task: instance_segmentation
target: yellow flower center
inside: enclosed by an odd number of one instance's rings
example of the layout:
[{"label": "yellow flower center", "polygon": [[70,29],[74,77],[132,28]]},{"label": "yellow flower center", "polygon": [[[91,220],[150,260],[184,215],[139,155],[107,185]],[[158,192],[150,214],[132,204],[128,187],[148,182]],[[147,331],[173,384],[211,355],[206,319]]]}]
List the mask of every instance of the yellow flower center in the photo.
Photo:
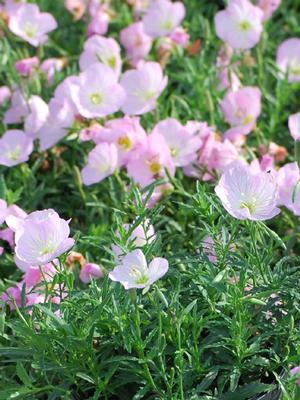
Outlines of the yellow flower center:
[{"label": "yellow flower center", "polygon": [[159,162],[155,161],[153,162],[151,162],[149,168],[150,166],[150,171],[155,175],[159,174],[161,170],[161,166]]},{"label": "yellow flower center", "polygon": [[131,139],[127,136],[123,136],[118,139],[118,143],[123,149],[127,151],[131,149],[132,147],[132,143]]},{"label": "yellow flower center", "polygon": [[250,30],[251,28],[251,23],[249,21],[245,20],[246,21],[242,21],[239,26],[240,26],[240,30],[243,32],[246,32]]},{"label": "yellow flower center", "polygon": [[43,256],[53,252],[55,250],[55,246],[50,240],[49,242],[45,244],[45,246],[41,249],[40,253],[39,251],[40,256]]},{"label": "yellow flower center", "polygon": [[300,64],[296,62],[292,63],[290,65],[290,73],[294,75],[300,75]]},{"label": "yellow flower center", "polygon": [[9,152],[7,156],[8,156],[9,159],[13,161],[17,161],[20,158],[21,154],[21,147],[19,146],[17,146],[14,151]]},{"label": "yellow flower center", "polygon": [[101,103],[103,99],[102,95],[100,94],[102,93],[96,92],[92,94],[91,93],[90,98],[91,102],[95,105],[97,105],[101,104]]},{"label": "yellow flower center", "polygon": [[148,92],[144,95],[144,97],[145,101],[149,101],[150,100],[155,96],[155,92],[151,91],[150,91]]},{"label": "yellow flower center", "polygon": [[163,24],[163,28],[167,30],[171,30],[173,27],[173,22],[170,20],[166,20]]},{"label": "yellow flower center", "polygon": [[249,201],[241,202],[240,207],[241,208],[246,208],[248,209],[250,214],[253,214],[256,210],[257,205],[257,201],[256,198],[253,198]]},{"label": "yellow flower center", "polygon": [[176,157],[178,155],[179,151],[180,150],[171,147],[170,149],[172,157]]},{"label": "yellow flower center", "polygon": [[243,122],[244,125],[246,125],[252,122],[253,121],[253,117],[250,115],[246,116],[246,117]]},{"label": "yellow flower center", "polygon": [[133,266],[132,265],[131,272],[134,277],[137,284],[145,284],[149,281],[149,277],[145,274],[145,272],[139,270],[137,267]]},{"label": "yellow flower center", "polygon": [[34,38],[37,34],[37,32],[38,30],[36,25],[30,23],[26,23],[24,31],[29,38]]},{"label": "yellow flower center", "polygon": [[113,69],[115,69],[116,65],[117,61],[116,63],[116,59],[113,55],[112,57],[108,58],[107,62],[109,66]]}]

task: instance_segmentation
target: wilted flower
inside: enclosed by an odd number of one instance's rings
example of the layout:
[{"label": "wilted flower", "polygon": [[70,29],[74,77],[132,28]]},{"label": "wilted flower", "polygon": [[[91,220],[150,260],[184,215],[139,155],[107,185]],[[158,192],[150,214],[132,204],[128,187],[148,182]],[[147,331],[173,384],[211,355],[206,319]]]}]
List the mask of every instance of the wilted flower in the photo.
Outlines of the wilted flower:
[{"label": "wilted flower", "polygon": [[282,72],[281,76],[283,77],[287,72],[288,76],[289,83],[300,81],[300,38],[291,38],[284,41],[279,47],[277,51],[277,65],[281,72]]},{"label": "wilted flower", "polygon": [[16,255],[20,260],[32,265],[43,265],[52,261],[70,249],[74,244],[74,239],[69,238],[70,231],[69,222],[59,217],[59,215],[52,209],[37,211],[30,214],[23,220],[21,225],[17,230],[15,236],[16,246],[15,251]]},{"label": "wilted flower", "polygon": [[163,276],[165,275],[168,270],[168,261],[163,258],[154,258],[148,266],[146,259],[143,253],[139,248],[129,253],[122,259],[122,263],[116,267],[109,275],[111,280],[119,282],[123,285],[126,290],[128,289],[137,288],[142,289],[148,287]]},{"label": "wilted flower", "polygon": [[21,163],[26,162],[29,158],[29,156],[33,150],[33,144],[32,139],[27,136],[23,131],[17,130],[9,130],[0,138],[0,165],[4,165],[8,167],[11,167]]},{"label": "wilted flower", "polygon": [[263,22],[263,13],[261,9],[255,6],[248,0],[230,0],[228,7],[224,10],[217,13],[215,17],[216,32],[219,38],[220,38],[234,48],[243,50],[252,48],[259,42],[263,27],[262,20]]},{"label": "wilted flower", "polygon": [[125,95],[123,88],[118,84],[116,75],[110,67],[100,63],[98,64],[94,64],[83,72],[80,75],[77,82],[71,86],[71,96],[78,109],[79,113],[86,118],[91,118],[104,117],[117,111],[118,111],[122,104],[124,103]]},{"label": "wilted flower", "polygon": [[55,20],[51,14],[47,13],[41,13],[38,6],[35,4],[29,4],[25,3],[18,7],[14,12],[10,14],[9,23],[9,27],[12,32],[34,46],[37,46],[44,43],[48,40],[47,34],[57,28],[57,24]]},{"label": "wilted flower", "polygon": [[90,185],[101,181],[110,175],[113,174],[117,166],[118,160],[118,152],[116,146],[113,144],[104,143],[100,143],[89,153],[88,158],[88,164],[83,168],[82,173],[82,180],[85,185]]},{"label": "wilted flower", "polygon": [[235,161],[224,172],[219,183],[215,189],[216,194],[220,199],[225,209],[234,217],[242,220],[246,219],[255,220],[265,220],[270,219],[279,214],[281,210],[276,207],[278,194],[277,185],[273,178],[270,174],[264,172],[254,173],[248,165],[240,161]]},{"label": "wilted flower", "polygon": [[98,279],[103,277],[103,273],[100,266],[98,264],[92,263],[86,263],[86,264],[82,266],[79,277],[80,277],[80,280],[84,283],[88,283],[92,280],[90,279]]},{"label": "wilted flower", "polygon": [[144,25],[145,32],[150,36],[155,38],[158,37],[167,36],[173,33],[176,28],[179,27],[185,15],[185,8],[182,2],[172,2],[168,0],[156,0],[151,3],[142,20]]},{"label": "wilted flower", "polygon": [[136,115],[143,114],[152,110],[156,107],[156,101],[166,86],[168,81],[167,77],[164,77],[162,70],[159,64],[154,62],[147,62],[137,69],[125,72],[121,79],[121,84],[126,93],[126,100],[122,107],[123,112],[130,115]]}]

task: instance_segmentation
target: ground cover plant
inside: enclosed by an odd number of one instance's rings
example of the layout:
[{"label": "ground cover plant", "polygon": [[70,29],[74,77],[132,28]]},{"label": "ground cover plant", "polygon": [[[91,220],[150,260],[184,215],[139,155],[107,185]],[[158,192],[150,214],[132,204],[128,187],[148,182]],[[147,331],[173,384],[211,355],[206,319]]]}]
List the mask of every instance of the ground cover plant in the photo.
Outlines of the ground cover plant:
[{"label": "ground cover plant", "polygon": [[0,366],[0,399],[129,399],[199,400],[300,399],[300,261],[299,256],[300,162],[300,6],[297,0],[188,0],[184,1],[156,0],[0,0]]}]

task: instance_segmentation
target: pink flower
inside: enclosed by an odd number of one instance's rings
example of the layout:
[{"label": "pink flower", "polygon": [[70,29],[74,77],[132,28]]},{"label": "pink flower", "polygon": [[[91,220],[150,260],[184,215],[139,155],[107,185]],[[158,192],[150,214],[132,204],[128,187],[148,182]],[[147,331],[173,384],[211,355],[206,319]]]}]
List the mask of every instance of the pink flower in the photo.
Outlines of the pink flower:
[{"label": "pink flower", "polygon": [[277,65],[281,73],[281,77],[284,78],[285,74],[288,74],[288,79],[290,83],[300,81],[300,38],[291,38],[284,41],[279,47],[277,51]]},{"label": "pink flower", "polygon": [[16,11],[16,9],[20,7],[22,3],[23,4],[26,3],[26,0],[5,0],[4,8],[7,13],[10,14]]},{"label": "pink flower", "polygon": [[8,209],[6,201],[2,199],[0,199],[0,226],[5,221],[8,211]]},{"label": "pink flower", "polygon": [[76,21],[81,19],[85,13],[86,12],[87,4],[86,0],[64,0],[64,4],[66,9],[74,16],[74,20]]},{"label": "pink flower", "polygon": [[[90,68],[92,64],[103,64],[111,69],[116,75],[116,77],[119,77],[122,63],[120,53],[120,46],[114,39],[110,38],[106,38],[101,36],[95,35],[87,40],[84,45],[84,50],[79,59],[80,69],[84,71]],[[105,73],[101,71],[103,74]]]},{"label": "pink flower", "polygon": [[215,141],[215,144],[211,150],[211,153],[209,158],[209,162],[207,165],[210,170],[213,169],[223,172],[232,162],[237,160],[241,157],[238,149],[233,143],[226,139],[223,141],[225,142]]},{"label": "pink flower", "polygon": [[219,77],[220,83],[218,87],[219,90],[230,89],[228,90],[234,91],[234,92],[239,90],[241,86],[241,83],[239,78],[236,73],[229,68],[227,67],[226,67],[220,70]]},{"label": "pink flower", "polygon": [[22,91],[18,89],[12,93],[12,103],[10,108],[5,112],[4,117],[4,123],[6,124],[10,124],[21,123],[26,116],[27,116],[30,110],[26,100],[25,99],[24,94],[21,92]]},{"label": "pink flower", "polygon": [[221,11],[216,14],[215,19],[216,30],[217,36],[227,43],[235,49],[241,49],[243,50],[252,48],[259,42],[263,27],[262,20],[263,22],[263,13],[261,9],[255,6],[248,0],[230,0],[227,9]]},{"label": "pink flower", "polygon": [[22,226],[17,229],[15,237],[16,245],[15,251],[16,255],[20,260],[32,265],[43,265],[52,261],[70,249],[74,244],[74,239],[69,238],[70,231],[69,222],[59,217],[59,216],[54,210],[48,209],[49,210],[37,211],[30,214],[23,220]]},{"label": "pink flower", "polygon": [[[300,375],[300,366],[299,366],[292,368],[290,371],[291,375]],[[300,388],[300,379],[298,381],[297,379],[297,384]]]},{"label": "pink flower", "polygon": [[300,173],[298,163],[294,162],[295,163],[290,163],[286,164],[277,171],[276,177],[276,181],[278,186],[279,194],[277,202],[278,205],[283,205],[292,210],[293,211],[295,204],[295,199],[294,199],[296,192],[297,186],[300,181]]},{"label": "pink flower", "polygon": [[11,95],[11,91],[9,87],[7,86],[1,86],[0,89],[0,106],[2,106],[9,98],[10,100]]},{"label": "pink flower", "polygon": [[12,249],[14,246],[14,232],[9,228],[4,229],[0,230],[0,239],[7,242],[10,246]]},{"label": "pink flower", "polygon": [[257,6],[262,9],[262,10],[264,13],[264,20],[270,19],[275,11],[278,9],[281,3],[281,0],[258,0]]},{"label": "pink flower", "polygon": [[190,40],[190,36],[188,32],[184,28],[180,26],[181,27],[176,28],[174,32],[172,33],[170,37],[172,41],[183,48],[185,48],[187,47]]},{"label": "pink flower", "polygon": [[255,87],[245,87],[235,92],[229,90],[221,103],[221,108],[226,120],[233,128],[226,132],[225,137],[231,139],[232,139],[238,135],[247,135],[256,127],[256,120],[259,116],[261,112],[261,93],[259,89]]},{"label": "pink flower", "polygon": [[166,274],[168,270],[169,265],[167,260],[163,258],[154,258],[148,266],[146,259],[143,253],[139,248],[129,253],[122,259],[122,263],[120,265],[116,266],[114,270],[109,274],[109,278],[114,281],[120,282],[126,290],[134,288],[144,289],[149,287],[156,281]]},{"label": "pink flower", "polygon": [[183,167],[187,165],[196,160],[197,156],[197,152],[201,146],[202,142],[199,136],[193,134],[187,129],[178,121],[172,118],[170,118],[159,122],[154,128],[153,133],[158,133],[164,137],[170,149],[171,155],[174,163],[176,167]]},{"label": "pink flower", "polygon": [[101,181],[110,175],[113,174],[117,166],[118,160],[118,154],[116,146],[113,144],[104,143],[100,143],[89,153],[88,158],[88,164],[83,168],[82,173],[82,180],[85,185],[91,185],[97,183]]},{"label": "pink flower", "polygon": [[28,104],[30,112],[26,118],[24,125],[24,129],[27,135],[32,138],[37,139],[38,133],[41,128],[45,123],[48,117],[48,106],[41,97],[33,95],[29,100]]},{"label": "pink flower", "polygon": [[152,62],[147,62],[136,70],[132,70],[125,72],[121,79],[121,84],[126,93],[126,100],[123,104],[122,109],[125,114],[136,115],[143,114],[152,110],[156,107],[156,101],[166,86],[168,81],[167,77],[164,77],[161,67],[158,63]]},{"label": "pink flower", "polygon": [[278,193],[277,186],[274,180],[269,174],[264,172],[256,173],[252,171],[250,166],[240,161],[234,161],[226,170],[222,176],[220,181],[215,190],[216,194],[220,199],[225,209],[234,217],[243,220],[247,219],[254,220],[265,220],[270,219],[279,214],[281,210],[276,207]]},{"label": "pink flower", "polygon": [[170,150],[163,136],[157,133],[153,133],[147,137],[148,141],[147,146],[145,151],[141,153],[137,159],[129,161],[127,165],[127,171],[129,176],[136,182],[142,186],[146,186],[159,178],[165,177],[165,170],[167,169],[171,175],[175,175],[175,166],[171,156]]},{"label": "pink flower", "polygon": [[295,114],[294,114],[289,117],[288,124],[291,136],[297,141],[300,140],[300,112]]},{"label": "pink flower", "polygon": [[143,18],[143,22],[145,31],[148,35],[154,38],[158,37],[167,36],[173,33],[176,28],[179,27],[185,15],[185,8],[182,2],[172,2],[168,0],[154,0],[150,5]]},{"label": "pink flower", "polygon": [[92,279],[98,279],[103,277],[103,273],[100,266],[98,264],[92,263],[87,263],[81,268],[80,275],[80,279],[83,283],[87,283],[91,282]]},{"label": "pink flower", "polygon": [[151,49],[152,45],[152,38],[145,33],[143,23],[141,22],[135,22],[122,30],[120,33],[120,38],[121,44],[125,47],[127,57],[135,63],[136,63],[140,60],[144,59],[149,53]]},{"label": "pink flower", "polygon": [[78,83],[73,85],[71,88],[71,96],[78,109],[79,113],[86,118],[100,118],[111,114],[119,110],[125,99],[125,94],[123,88],[118,84],[116,75],[110,67],[100,63],[98,64],[94,64],[79,75]]},{"label": "pink flower", "polygon": [[47,33],[52,31],[57,28],[57,24],[55,20],[51,14],[47,13],[41,13],[38,6],[35,4],[29,4],[25,3],[18,7],[14,12],[10,14],[9,23],[9,27],[12,32],[26,41],[32,45],[37,47],[41,44],[45,43],[48,39]]},{"label": "pink flower", "polygon": [[203,240],[203,244],[202,247],[204,252],[208,257],[209,260],[213,263],[217,263],[217,256],[216,252],[215,243],[214,239],[210,236],[208,236]]},{"label": "pink flower", "polygon": [[[126,246],[132,245],[136,248],[142,248],[147,244],[151,244],[156,238],[155,230],[149,219],[147,219],[144,221],[134,229],[128,238]],[[112,251],[119,257],[123,255],[122,249],[113,243],[112,247]],[[133,226],[129,224],[124,224],[123,227],[127,233]],[[120,233],[116,231],[116,236],[120,238]]]},{"label": "pink flower", "polygon": [[39,63],[39,59],[36,57],[31,57],[33,58],[28,58],[20,60],[15,63],[15,67],[17,71],[18,72],[22,75],[24,76],[28,76],[31,75],[34,70],[38,67]]},{"label": "pink flower", "polygon": [[46,59],[42,64],[41,63],[40,70],[46,74],[48,82],[48,84],[52,84],[54,80],[55,74],[57,72],[61,71],[65,64],[65,60],[64,59],[54,58],[48,58],[50,59]]},{"label": "pink flower", "polygon": [[146,148],[147,144],[147,137],[146,133],[140,124],[139,118],[132,118],[125,116],[124,118],[109,120],[105,125],[105,129],[100,129],[94,136],[94,141],[97,143],[106,142],[115,144],[118,151],[118,163],[119,167],[126,165],[130,160],[137,159]]},{"label": "pink flower", "polygon": [[26,162],[29,158],[29,156],[33,150],[33,144],[32,139],[27,136],[23,131],[17,130],[7,130],[0,140],[0,165],[11,167],[21,163]]},{"label": "pink flower", "polygon": [[104,35],[106,34],[108,30],[109,20],[110,20],[109,16],[105,11],[103,8],[100,7],[94,15],[91,21],[88,26],[88,35],[89,37],[93,35]]}]

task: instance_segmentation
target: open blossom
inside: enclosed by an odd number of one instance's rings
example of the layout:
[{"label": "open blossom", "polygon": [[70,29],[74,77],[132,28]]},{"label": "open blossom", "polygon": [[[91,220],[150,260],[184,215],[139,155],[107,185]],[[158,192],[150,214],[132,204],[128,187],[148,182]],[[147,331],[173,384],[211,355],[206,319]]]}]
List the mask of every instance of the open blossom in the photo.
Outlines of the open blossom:
[{"label": "open blossom", "polygon": [[154,38],[160,37],[167,36],[173,33],[176,28],[180,26],[183,19],[185,15],[185,8],[182,2],[178,1],[174,3],[168,0],[156,0],[151,2],[149,7],[144,16],[142,21],[143,21],[145,32],[150,36]]},{"label": "open blossom", "polygon": [[11,107],[5,112],[4,117],[4,123],[6,124],[10,124],[21,123],[25,117],[29,114],[29,108],[28,103],[25,98],[23,92],[22,94],[21,90],[17,90],[13,92],[11,100]]},{"label": "open blossom", "polygon": [[103,273],[100,266],[98,264],[92,263],[87,263],[82,266],[79,277],[82,282],[84,283],[88,283],[93,279],[98,279],[103,277]]},{"label": "open blossom", "polygon": [[[120,75],[122,63],[120,53],[120,46],[114,39],[110,38],[103,37],[98,35],[94,35],[85,42],[84,46],[84,50],[81,55],[79,61],[80,69],[84,71],[89,68],[92,64],[103,64],[110,68],[115,73],[117,77]],[[105,74],[103,78],[105,81]]]},{"label": "open blossom", "polygon": [[147,134],[141,125],[138,117],[130,117],[126,116],[124,117],[107,121],[104,128],[98,130],[98,134],[95,130],[93,140],[97,143],[107,142],[108,143],[114,143],[118,151],[118,163],[119,167],[126,165],[130,160],[137,159],[147,146]]},{"label": "open blossom", "polygon": [[11,167],[21,163],[26,162],[29,158],[29,156],[33,150],[33,144],[32,139],[27,136],[23,131],[17,130],[8,130],[0,139],[0,165]]},{"label": "open blossom", "polygon": [[288,123],[291,136],[297,141],[300,140],[300,112],[295,114],[294,114],[289,117]]},{"label": "open blossom", "polygon": [[[149,219],[146,219],[134,229],[128,238],[126,245],[132,245],[137,248],[140,248],[144,246],[148,243],[152,243],[156,238],[155,230]],[[112,250],[119,258],[123,253],[122,249],[114,244],[112,246]],[[123,227],[127,233],[133,226],[129,224],[124,224]],[[116,231],[116,236],[120,238],[120,233]]]},{"label": "open blossom", "polygon": [[126,100],[122,107],[123,112],[130,115],[136,115],[143,114],[152,110],[156,107],[156,101],[166,86],[168,81],[167,77],[164,77],[161,67],[158,63],[152,62],[148,62],[141,65],[138,69],[125,72],[121,79],[121,84],[126,93]]},{"label": "open blossom", "polygon": [[34,46],[37,46],[44,43],[48,40],[47,34],[57,28],[57,24],[54,18],[51,14],[47,13],[41,13],[38,6],[35,4],[29,4],[25,3],[18,7],[14,12],[10,14],[9,23],[9,27],[12,32]]},{"label": "open blossom", "polygon": [[225,137],[231,139],[238,135],[247,135],[255,128],[256,120],[259,116],[261,112],[261,93],[259,88],[253,87],[244,87],[237,91],[228,91],[225,97],[221,103],[221,108],[227,122],[233,127],[227,132]]},{"label": "open blossom", "polygon": [[30,57],[32,58],[28,58],[20,60],[15,63],[15,67],[17,71],[18,72],[22,75],[24,76],[28,76],[31,75],[34,70],[38,67],[39,63],[39,59],[36,57]]},{"label": "open blossom", "polygon": [[46,121],[48,116],[48,106],[41,97],[34,95],[29,99],[28,104],[30,111],[28,115],[25,120],[24,127],[25,132],[29,137],[33,138],[37,137],[39,131]]},{"label": "open blossom", "polygon": [[270,174],[263,172],[253,172],[250,166],[240,161],[235,161],[226,169],[221,178],[219,183],[215,189],[216,194],[220,199],[225,209],[234,217],[243,220],[247,219],[254,220],[265,220],[270,219],[280,213],[280,209],[276,207],[278,192],[276,183],[274,179]]},{"label": "open blossom", "polygon": [[148,55],[151,49],[152,45],[152,38],[145,33],[143,23],[139,21],[132,24],[123,29],[120,33],[120,40],[126,51],[126,54],[129,59],[135,63],[143,59]]},{"label": "open blossom", "polygon": [[16,255],[20,260],[32,265],[43,265],[52,261],[70,249],[74,244],[74,239],[69,238],[70,231],[69,222],[59,217],[59,215],[52,209],[37,211],[30,214],[23,220],[16,232],[15,236],[16,246],[15,251]]},{"label": "open blossom", "polygon": [[300,81],[300,38],[291,38],[284,41],[279,47],[277,51],[277,66],[281,72],[281,76],[284,77],[287,72],[288,76],[289,83]]},{"label": "open blossom", "polygon": [[89,153],[88,158],[88,164],[83,168],[82,173],[82,180],[85,185],[90,185],[101,181],[113,173],[117,167],[118,159],[118,154],[116,146],[113,144],[104,143],[100,143]]},{"label": "open blossom", "polygon": [[259,42],[263,27],[263,12],[260,8],[255,6],[248,0],[230,0],[227,8],[217,13],[215,17],[216,32],[219,38],[220,38],[235,49],[241,49],[243,50],[252,48]]},{"label": "open blossom", "polygon": [[147,137],[147,146],[145,151],[141,153],[137,159],[130,160],[127,165],[127,171],[129,176],[134,179],[134,181],[142,186],[145,186],[157,179],[166,176],[166,168],[171,176],[175,174],[175,166],[171,156],[171,152],[163,136],[157,133],[153,133]]},{"label": "open blossom", "polygon": [[161,135],[165,138],[166,142],[169,146],[172,158],[176,167],[183,167],[187,165],[196,160],[197,156],[197,152],[201,146],[202,141],[198,135],[192,134],[190,130],[184,127],[180,122],[172,118],[170,118],[159,122],[154,128],[153,133],[157,133]]},{"label": "open blossom", "polygon": [[258,0],[257,5],[260,9],[261,8],[264,14],[264,20],[270,19],[275,11],[278,9],[281,3],[281,0]]},{"label": "open blossom", "polygon": [[156,281],[166,274],[168,270],[169,265],[167,260],[163,258],[154,258],[148,266],[145,257],[143,253],[139,248],[129,253],[122,259],[122,263],[114,268],[114,270],[109,274],[109,278],[114,281],[120,282],[126,290],[128,289],[137,288],[142,289],[150,286]]},{"label": "open blossom", "polygon": [[94,64],[83,72],[80,75],[77,82],[71,88],[71,96],[78,109],[79,113],[86,118],[102,118],[119,110],[125,99],[125,94],[123,88],[118,84],[116,75],[111,68],[99,63],[100,64]]}]

